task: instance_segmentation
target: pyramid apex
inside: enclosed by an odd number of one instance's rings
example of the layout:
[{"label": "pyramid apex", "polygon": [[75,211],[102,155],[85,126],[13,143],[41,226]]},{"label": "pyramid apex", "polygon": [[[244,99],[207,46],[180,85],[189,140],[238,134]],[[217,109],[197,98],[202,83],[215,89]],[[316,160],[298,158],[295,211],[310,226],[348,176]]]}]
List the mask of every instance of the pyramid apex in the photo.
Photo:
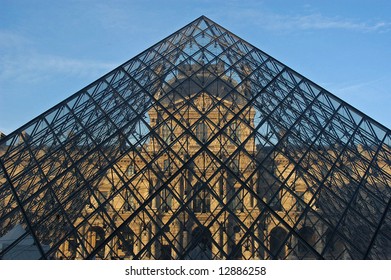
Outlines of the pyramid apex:
[{"label": "pyramid apex", "polygon": [[209,22],[215,24],[216,24],[215,22],[206,16],[204,15],[202,15],[195,20],[196,21],[202,21]]}]

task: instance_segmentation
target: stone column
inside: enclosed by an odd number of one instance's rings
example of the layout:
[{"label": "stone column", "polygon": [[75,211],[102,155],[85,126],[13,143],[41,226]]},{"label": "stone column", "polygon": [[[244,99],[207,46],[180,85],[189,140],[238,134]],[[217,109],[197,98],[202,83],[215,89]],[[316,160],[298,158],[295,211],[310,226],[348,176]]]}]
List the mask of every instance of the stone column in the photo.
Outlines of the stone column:
[{"label": "stone column", "polygon": [[[263,255],[262,246],[257,242],[259,241],[254,240],[253,243],[254,248],[253,253],[254,254],[253,258],[256,259],[263,259]],[[261,231],[258,227],[254,232],[255,237],[259,239],[260,240],[262,240],[261,233],[260,235]]]},{"label": "stone column", "polygon": [[[243,259],[247,259],[246,260],[250,259],[254,259],[254,238],[251,236],[247,236],[244,240],[244,242],[242,246],[243,250],[242,255],[243,253]],[[251,224],[251,222],[247,222],[246,225],[247,228],[249,228]]]},{"label": "stone column", "polygon": [[[95,249],[96,245],[96,232],[94,231],[89,231],[90,235],[90,239],[91,251],[93,251]],[[95,256],[94,257],[95,259]]]},{"label": "stone column", "polygon": [[189,233],[188,229],[184,229],[182,233],[183,236],[182,241],[183,239],[182,246],[182,253],[183,253],[188,249],[187,247],[189,244]]},{"label": "stone column", "polygon": [[[158,179],[154,178],[152,180],[152,186],[149,186],[149,188],[154,188],[154,190],[157,186],[157,180]],[[154,198],[152,201],[152,209],[157,209],[157,198]]]},{"label": "stone column", "polygon": [[[104,259],[108,259],[107,258],[112,256],[113,253],[112,252],[114,245],[113,240],[114,242],[113,238],[111,241],[107,243],[104,247],[104,253],[103,255]],[[105,240],[106,238],[106,233],[104,238]]]},{"label": "stone column", "polygon": [[[82,229],[81,230],[84,238],[80,240],[80,241],[80,243],[83,242],[84,244],[79,244],[79,245],[76,250],[76,259],[83,259],[87,252],[85,251],[88,251],[88,247],[86,243],[88,243],[85,241],[88,241],[88,235],[87,237],[88,230],[86,233],[86,227],[82,227]],[[76,240],[78,243],[79,241],[79,240],[77,239]]]},{"label": "stone column", "polygon": [[[157,244],[157,243],[156,241],[154,242],[153,243],[151,247],[151,258],[154,259],[158,259],[159,255],[158,257]],[[156,235],[157,231],[156,224],[152,224],[151,227],[151,231],[150,238],[149,240]]]},{"label": "stone column", "polygon": [[139,224],[135,226],[135,231],[136,235],[135,239],[134,254],[136,255],[140,252],[141,248],[141,237],[142,227],[142,223]]},{"label": "stone column", "polygon": [[[150,232],[147,227],[145,230],[141,230],[141,234],[142,246],[145,247],[149,241],[150,239]],[[146,248],[148,249],[144,250],[144,258],[149,259],[150,257],[150,248]],[[140,250],[142,249],[140,246]]]},{"label": "stone column", "polygon": [[225,254],[229,254],[228,239],[227,227],[225,225],[225,232],[222,228],[222,247]]},{"label": "stone column", "polygon": [[179,226],[178,222],[173,222],[173,224],[170,231],[171,231],[173,236],[175,236],[177,237],[173,240],[171,240],[172,246],[176,248],[174,249],[172,249],[171,254],[172,259],[176,259],[179,257],[176,251],[177,249],[179,252],[181,251],[180,236],[179,237],[180,225]]},{"label": "stone column", "polygon": [[219,256],[220,248],[215,244],[216,242],[219,246],[220,244],[220,231],[218,225],[215,224],[210,228],[211,232],[211,234],[215,242],[212,242],[212,258],[214,259],[219,258]]}]

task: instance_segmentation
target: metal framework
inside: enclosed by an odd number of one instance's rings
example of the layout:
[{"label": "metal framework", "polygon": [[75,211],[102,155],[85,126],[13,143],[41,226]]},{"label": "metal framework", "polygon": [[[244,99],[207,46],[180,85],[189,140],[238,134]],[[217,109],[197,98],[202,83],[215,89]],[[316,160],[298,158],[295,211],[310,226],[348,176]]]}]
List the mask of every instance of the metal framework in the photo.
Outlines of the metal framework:
[{"label": "metal framework", "polygon": [[207,18],[202,16],[0,140],[0,258],[9,259],[391,259],[391,254],[391,134],[389,130],[319,86]]}]

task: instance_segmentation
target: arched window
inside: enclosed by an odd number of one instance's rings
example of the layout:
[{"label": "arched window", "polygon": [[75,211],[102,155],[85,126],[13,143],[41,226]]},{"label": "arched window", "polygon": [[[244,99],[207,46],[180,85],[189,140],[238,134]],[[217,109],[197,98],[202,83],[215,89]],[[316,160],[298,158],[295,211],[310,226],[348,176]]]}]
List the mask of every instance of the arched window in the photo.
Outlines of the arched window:
[{"label": "arched window", "polygon": [[307,226],[302,228],[299,232],[298,245],[298,252],[301,258],[312,258],[313,256],[311,249],[308,247],[310,246],[313,248],[315,245],[315,237],[314,230]]},{"label": "arched window", "polygon": [[211,252],[212,246],[212,235],[209,229],[203,226],[199,226],[199,227],[194,228],[191,234],[191,239],[190,248],[189,252],[187,256],[185,256],[185,259],[196,260],[208,260],[212,259],[212,250]]},{"label": "arched window", "polygon": [[[91,236],[92,240],[89,240],[90,244],[94,250],[95,249],[101,245],[105,238],[105,234],[103,229],[101,227],[97,226],[90,228]],[[105,247],[103,246],[98,252],[96,256],[96,258],[103,259],[105,258]]]},{"label": "arched window", "polygon": [[171,256],[172,252],[171,254],[172,249],[170,244],[161,244],[160,247],[160,254],[159,259],[162,260],[171,260],[172,257]]},{"label": "arched window", "polygon": [[206,213],[210,211],[210,195],[208,191],[206,189],[201,183],[197,183],[194,187],[194,192],[198,194],[193,198],[193,211],[196,213]]},{"label": "arched window", "polygon": [[134,242],[133,238],[134,234],[130,228],[125,228],[124,230],[120,231],[120,234],[118,235],[119,243],[118,249],[122,250],[126,257],[132,256],[135,253],[133,252],[134,246]]},{"label": "arched window", "polygon": [[279,227],[275,227],[270,233],[270,250],[271,258],[274,259],[284,259],[286,254],[285,249],[285,239],[287,235],[287,233],[283,228]]},{"label": "arched window", "polygon": [[77,239],[73,236],[70,236],[68,239],[68,247],[67,258],[70,259],[75,259],[76,257],[76,256],[78,245]]},{"label": "arched window", "polygon": [[243,259],[242,244],[236,244],[232,246],[231,253],[228,258],[228,259],[233,260],[241,260]]},{"label": "arched window", "polygon": [[326,233],[325,256],[326,259],[344,259],[345,247],[343,240],[335,233],[333,236],[333,231],[329,229]]}]

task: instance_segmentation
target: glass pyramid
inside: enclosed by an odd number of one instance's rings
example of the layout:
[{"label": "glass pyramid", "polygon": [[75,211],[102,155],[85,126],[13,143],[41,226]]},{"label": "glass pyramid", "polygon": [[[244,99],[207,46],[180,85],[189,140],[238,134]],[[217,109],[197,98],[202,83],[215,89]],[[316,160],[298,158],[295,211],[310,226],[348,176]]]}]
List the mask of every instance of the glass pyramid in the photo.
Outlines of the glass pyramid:
[{"label": "glass pyramid", "polygon": [[389,130],[319,86],[207,18],[202,16],[0,140],[0,258],[5,259],[391,259],[391,134]]}]

